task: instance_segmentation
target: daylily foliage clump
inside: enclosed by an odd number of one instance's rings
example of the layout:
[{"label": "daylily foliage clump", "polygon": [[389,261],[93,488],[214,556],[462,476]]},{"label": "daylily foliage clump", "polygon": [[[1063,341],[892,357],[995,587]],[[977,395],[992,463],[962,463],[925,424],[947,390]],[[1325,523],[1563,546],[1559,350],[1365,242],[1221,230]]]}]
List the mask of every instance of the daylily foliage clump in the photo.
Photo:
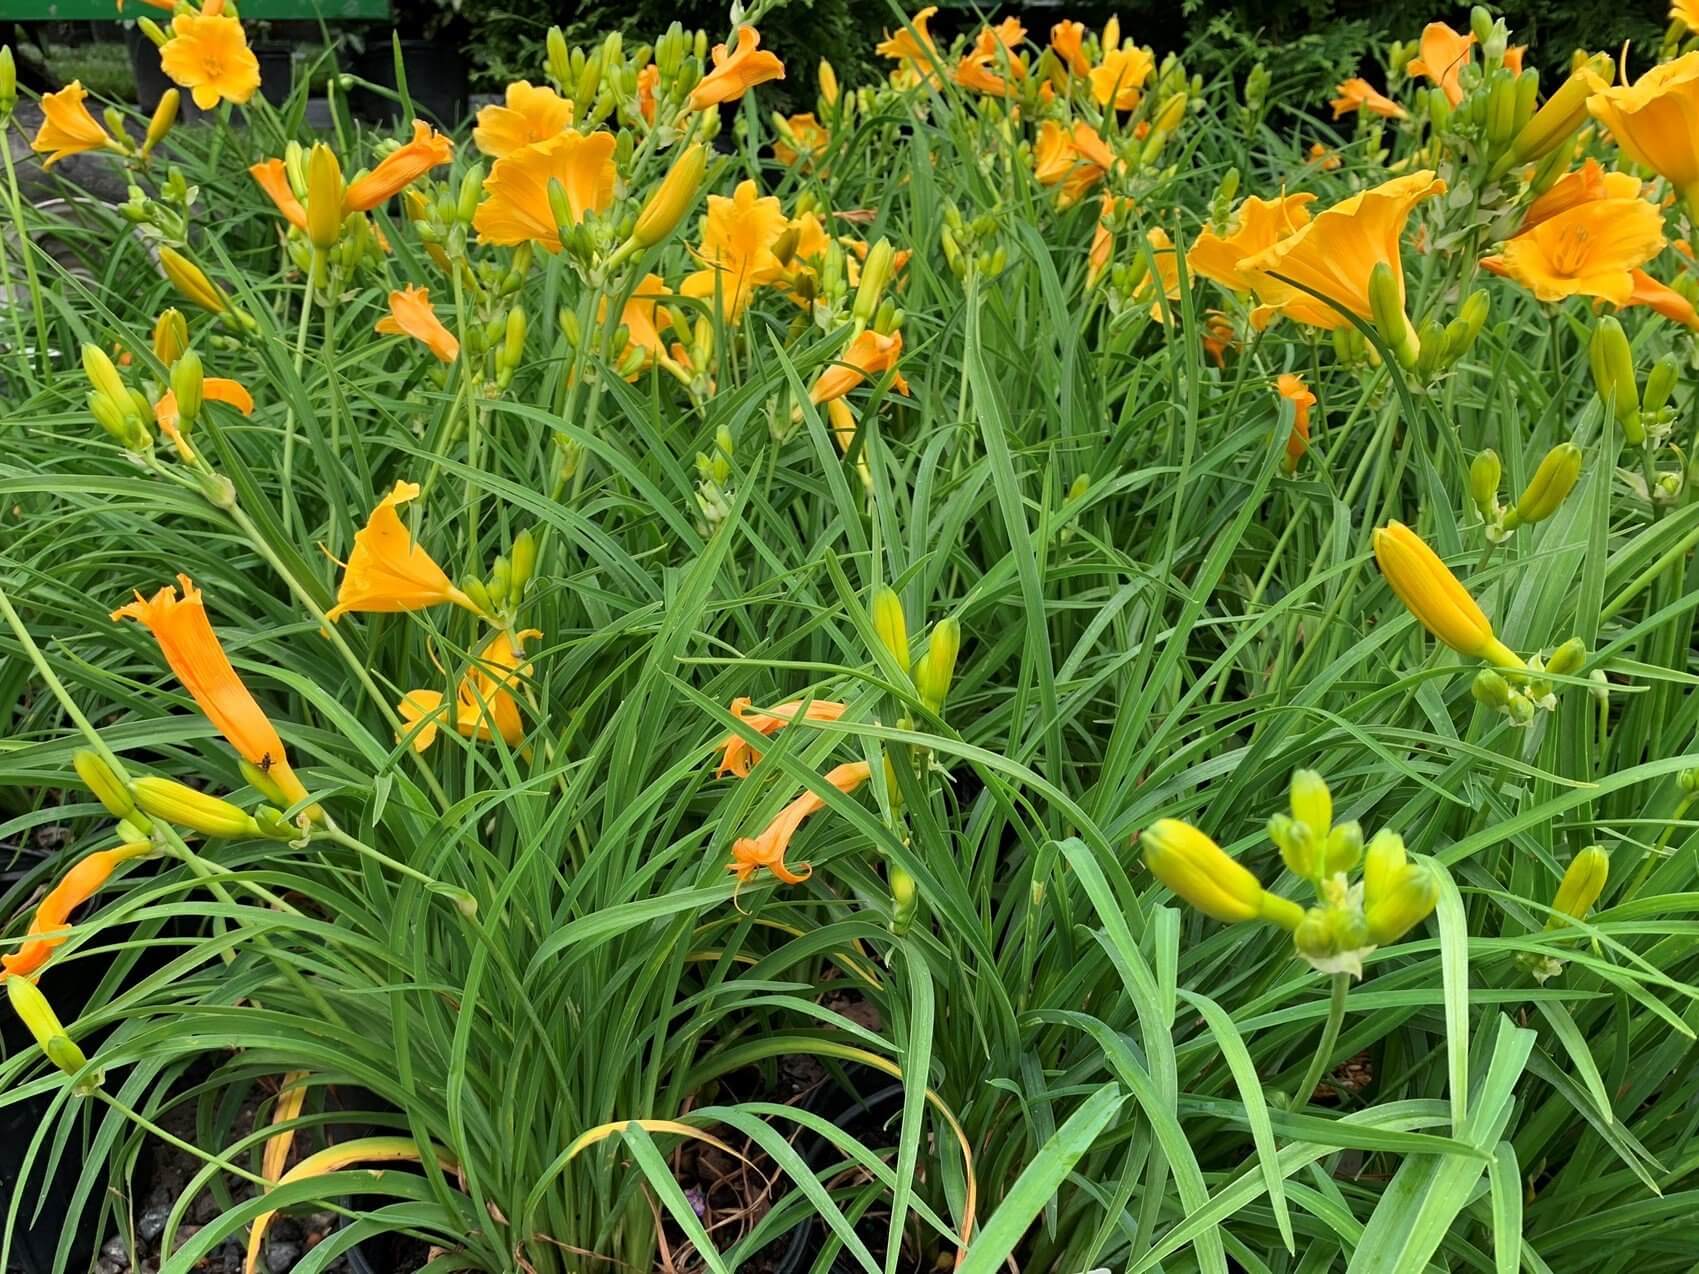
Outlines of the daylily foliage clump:
[{"label": "daylily foliage clump", "polygon": [[[789,59],[763,5],[735,6],[726,28],[571,44],[561,30],[475,119],[358,124],[332,67],[328,133],[270,90],[236,3],[153,0],[139,23],[174,87],[144,120],[67,85],[25,111],[10,52],[0,52],[0,119],[32,150],[34,184],[114,175],[124,202],[29,201],[10,162],[1,210],[0,684],[7,686],[0,961],[10,1014],[0,1093],[32,1111],[21,1150],[106,1237],[134,1234],[140,1140],[165,1136],[205,1165],[166,1221],[164,1270],[184,1274],[236,1240],[251,1271],[284,1260],[277,1217],[327,1203],[362,1215],[325,1244],[402,1231],[437,1269],[761,1269],[793,1250],[823,1269],[1375,1271],[1689,1269],[1699,1171],[1695,678],[1699,320],[1699,19],[1679,4],[1660,49],[1540,51],[1483,8],[1426,23],[1300,102],[1259,63],[1211,79],[1125,21],[918,10],[871,33],[868,81]],[[38,1212],[19,1195],[0,1230],[0,1265]]]}]

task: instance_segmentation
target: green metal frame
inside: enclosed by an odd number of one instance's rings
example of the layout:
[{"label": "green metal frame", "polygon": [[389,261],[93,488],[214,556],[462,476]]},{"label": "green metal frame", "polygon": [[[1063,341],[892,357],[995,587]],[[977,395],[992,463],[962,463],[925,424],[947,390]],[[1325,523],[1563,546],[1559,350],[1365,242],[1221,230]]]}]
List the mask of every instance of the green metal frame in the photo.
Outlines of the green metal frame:
[{"label": "green metal frame", "polygon": [[[128,0],[125,13],[119,13],[114,0],[0,0],[0,23],[15,21],[101,21],[148,15],[164,22],[168,15],[137,0]],[[243,19],[316,19],[337,20],[360,19],[388,19],[391,15],[391,0],[244,0],[239,7]]]}]

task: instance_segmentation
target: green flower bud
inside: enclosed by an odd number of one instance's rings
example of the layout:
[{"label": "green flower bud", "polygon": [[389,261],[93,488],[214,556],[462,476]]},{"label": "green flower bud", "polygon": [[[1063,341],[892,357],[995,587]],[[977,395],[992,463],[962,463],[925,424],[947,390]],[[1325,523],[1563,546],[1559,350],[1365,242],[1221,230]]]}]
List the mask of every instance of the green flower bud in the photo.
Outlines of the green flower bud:
[{"label": "green flower bud", "polygon": [[1280,850],[1283,862],[1296,876],[1313,881],[1319,874],[1314,838],[1309,826],[1284,813],[1276,813],[1270,817],[1267,827],[1269,837]]},{"label": "green flower bud", "polygon": [[147,818],[137,808],[129,790],[100,755],[90,749],[80,749],[73,754],[73,765],[80,778],[106,809],[117,819],[128,819],[144,827],[149,826]]},{"label": "green flower bud", "polygon": [[1347,873],[1353,870],[1362,859],[1364,852],[1364,841],[1361,826],[1355,819],[1333,827],[1327,838],[1323,855],[1323,866],[1325,874]]},{"label": "green flower bud", "polygon": [[262,835],[261,829],[252,816],[233,803],[169,779],[154,777],[145,777],[132,780],[131,791],[138,805],[149,814],[208,836],[234,838]]},{"label": "green flower bud", "polygon": [[1502,472],[1501,462],[1495,451],[1487,449],[1477,454],[1471,463],[1469,478],[1469,489],[1471,500],[1484,519],[1490,522],[1495,520],[1498,512],[1498,501],[1497,494]]},{"label": "green flower bud", "polygon": [[1416,367],[1420,352],[1420,344],[1417,334],[1406,313],[1401,282],[1387,261],[1376,262],[1370,276],[1369,295],[1376,328],[1383,341],[1393,353],[1399,363],[1408,370]]},{"label": "green flower bud", "polygon": [[172,391],[177,403],[179,418],[179,433],[185,433],[198,417],[203,403],[204,375],[202,362],[197,352],[191,348],[185,351],[171,367],[170,376]]},{"label": "green flower bud", "polygon": [[951,684],[960,649],[961,637],[960,622],[948,616],[934,626],[926,652],[914,667],[914,679],[916,688],[923,702],[935,713],[941,712]]},{"label": "green flower bud", "polygon": [[1547,671],[1558,676],[1574,676],[1579,673],[1587,657],[1587,647],[1580,637],[1572,637],[1557,648],[1546,662]]},{"label": "green flower bud", "polygon": [[1677,383],[1679,375],[1679,364],[1674,354],[1666,353],[1655,361],[1648,375],[1643,398],[1643,411],[1648,412],[1661,411],[1667,404]]},{"label": "green flower bud", "polygon": [[1606,316],[1598,320],[1589,345],[1589,359],[1596,389],[1611,418],[1621,425],[1630,444],[1638,445],[1644,442],[1645,430],[1641,422],[1637,382],[1632,353],[1627,337],[1620,324],[1614,317]]},{"label": "green flower bud", "polygon": [[1531,524],[1541,521],[1555,513],[1577,482],[1582,464],[1582,452],[1574,443],[1565,442],[1551,449],[1543,459],[1513,508],[1512,515],[1517,522]]},{"label": "green flower bud", "polygon": [[899,666],[906,670],[911,666],[908,632],[902,604],[896,593],[887,586],[883,586],[875,593],[871,609],[873,627],[879,640],[895,659]]}]

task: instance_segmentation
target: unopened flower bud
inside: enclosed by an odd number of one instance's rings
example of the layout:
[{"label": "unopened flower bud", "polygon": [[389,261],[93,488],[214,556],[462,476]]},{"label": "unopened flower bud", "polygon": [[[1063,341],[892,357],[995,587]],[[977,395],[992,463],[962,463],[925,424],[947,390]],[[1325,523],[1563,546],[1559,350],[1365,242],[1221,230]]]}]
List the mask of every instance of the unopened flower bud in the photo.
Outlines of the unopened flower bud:
[{"label": "unopened flower bud", "polygon": [[1613,316],[1603,316],[1597,322],[1589,346],[1589,359],[1596,389],[1611,418],[1622,425],[1625,436],[1631,444],[1639,445],[1646,437],[1641,421],[1637,382],[1632,353],[1627,337],[1620,324]]},{"label": "unopened flower bud", "polygon": [[1187,903],[1215,919],[1232,923],[1262,918],[1289,930],[1296,929],[1304,913],[1294,902],[1266,892],[1253,875],[1201,831],[1179,820],[1163,818],[1145,830],[1141,838],[1145,861],[1156,878]]},{"label": "unopened flower bud", "polygon": [[189,341],[186,321],[180,311],[172,307],[163,310],[156,321],[152,335],[152,346],[155,356],[166,368],[170,368],[188,347]]},{"label": "unopened flower bud", "polygon": [[88,749],[80,749],[73,754],[73,765],[79,777],[106,809],[117,819],[127,819],[145,826],[148,820],[137,808],[129,791],[100,754]]},{"label": "unopened flower bud", "polygon": [[86,342],[82,348],[82,364],[90,382],[96,391],[121,404],[129,403],[128,389],[109,356],[99,346]]},{"label": "unopened flower bud", "polygon": [[1587,658],[1587,648],[1585,643],[1580,637],[1573,637],[1563,643],[1555,650],[1547,661],[1546,668],[1549,673],[1566,677],[1575,676],[1579,673]]},{"label": "unopened flower bud", "polygon": [[1420,342],[1405,310],[1402,280],[1387,261],[1376,262],[1370,276],[1369,293],[1374,320],[1378,333],[1402,366],[1408,369],[1416,366],[1420,351]]},{"label": "unopened flower bud", "polygon": [[141,152],[143,158],[147,158],[169,132],[177,118],[180,106],[181,95],[178,89],[170,88],[164,92],[149,122]]},{"label": "unopened flower bud", "polygon": [[875,633],[881,643],[905,671],[911,667],[910,647],[905,615],[901,601],[897,594],[887,586],[881,586],[875,594],[871,608],[871,618]]},{"label": "unopened flower bud", "polygon": [[538,550],[535,535],[528,529],[522,529],[514,538],[509,554],[512,570],[513,583],[516,590],[522,591],[532,578],[536,567]]},{"label": "unopened flower bud", "polygon": [[[68,1036],[49,1002],[33,981],[27,976],[12,976],[5,979],[10,1005],[47,1057],[59,1070],[68,1075],[75,1075],[86,1067],[87,1059],[83,1052]],[[100,1080],[97,1076],[93,1086],[98,1086]]]},{"label": "unopened flower bud", "polygon": [[17,100],[17,76],[14,56],[9,45],[0,46],[0,124],[9,119],[15,108]]},{"label": "unopened flower bud", "polygon": [[204,385],[204,373],[201,358],[192,348],[185,351],[171,367],[170,376],[171,389],[176,400],[179,414],[179,432],[186,432],[198,417],[203,403]]},{"label": "unopened flower bud", "polygon": [[961,625],[954,617],[946,617],[934,625],[926,652],[917,663],[914,672],[915,686],[922,700],[935,713],[940,712],[948,693],[959,654],[961,639]]},{"label": "unopened flower bud", "polygon": [[1364,842],[1361,826],[1355,819],[1332,827],[1325,843],[1322,863],[1324,874],[1332,875],[1353,870],[1363,858]]},{"label": "unopened flower bud", "polygon": [[1378,890],[1378,896],[1371,901],[1365,888],[1364,922],[1370,940],[1377,945],[1385,945],[1395,941],[1424,920],[1437,906],[1440,891],[1439,882],[1433,870],[1424,863],[1408,863]]},{"label": "unopened flower bud", "polygon": [[1554,514],[1577,482],[1583,458],[1581,450],[1574,443],[1565,442],[1551,449],[1543,459],[1513,508],[1511,516],[1516,522],[1530,524],[1538,523]]},{"label": "unopened flower bud", "polygon": [[330,147],[322,142],[314,144],[308,156],[306,165],[308,194],[306,202],[307,236],[315,248],[324,251],[334,246],[340,236],[344,213],[345,184],[340,164]]},{"label": "unopened flower bud", "polygon": [[879,308],[886,286],[889,282],[894,258],[894,249],[887,238],[882,237],[869,249],[852,309],[853,316],[863,322],[870,322]]},{"label": "unopened flower bud", "polygon": [[173,780],[157,777],[144,777],[133,780],[130,787],[137,804],[148,813],[167,822],[179,825],[208,836],[233,838],[261,835],[261,830],[251,815],[229,801],[194,789]]},{"label": "unopened flower bud", "polygon": [[1668,404],[1679,377],[1679,364],[1674,354],[1666,353],[1655,361],[1647,377],[1642,406],[1645,412],[1659,412]]},{"label": "unopened flower bud", "polygon": [[839,98],[839,85],[835,71],[830,62],[823,58],[819,61],[818,74],[818,81],[821,99],[828,105],[835,105]]},{"label": "unopened flower bud", "polygon": [[1582,921],[1602,894],[1608,879],[1609,856],[1601,846],[1593,845],[1582,850],[1575,856],[1561,881],[1553,902],[1554,915],[1548,918],[1545,929],[1554,929],[1562,924],[1559,915]]},{"label": "unopened flower bud", "polygon": [[1477,454],[1471,463],[1469,478],[1469,488],[1471,500],[1485,521],[1493,521],[1498,510],[1497,494],[1502,472],[1501,462],[1496,452],[1489,448]]},{"label": "unopened flower bud", "polygon": [[678,156],[641,211],[631,233],[631,239],[641,248],[648,248],[665,240],[671,235],[694,204],[700,190],[709,159],[709,149],[699,141],[685,148]]},{"label": "unopened flower bud", "polygon": [[1315,843],[1319,844],[1325,841],[1332,827],[1332,800],[1331,793],[1323,777],[1315,770],[1299,769],[1293,773],[1290,783],[1290,803],[1293,817],[1308,828]]}]

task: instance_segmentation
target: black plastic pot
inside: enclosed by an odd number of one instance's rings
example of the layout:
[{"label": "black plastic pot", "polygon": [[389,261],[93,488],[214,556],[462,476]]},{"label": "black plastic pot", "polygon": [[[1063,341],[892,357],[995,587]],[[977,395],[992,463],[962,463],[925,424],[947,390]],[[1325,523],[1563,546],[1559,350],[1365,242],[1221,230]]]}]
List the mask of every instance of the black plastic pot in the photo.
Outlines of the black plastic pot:
[{"label": "black plastic pot", "polygon": [[[450,43],[425,40],[404,39],[400,41],[402,67],[408,97],[416,114],[449,130],[465,118],[470,101],[467,62],[464,50]],[[358,77],[389,92],[360,88],[351,94],[351,105],[356,115],[371,122],[386,123],[401,119],[404,112],[400,101],[394,53],[389,40],[372,42],[359,56],[356,65]]]},{"label": "black plastic pot", "polygon": [[[817,1111],[839,1127],[848,1130],[871,1123],[883,1124],[900,1116],[904,1095],[904,1087],[894,1083],[834,1112],[825,1102],[811,1103]],[[826,1226],[816,1217],[791,1231],[789,1245],[774,1265],[775,1274],[806,1274],[826,1240]],[[803,1145],[802,1158],[811,1170],[816,1170],[832,1161],[840,1152],[823,1137],[813,1136]],[[851,1274],[860,1268],[848,1255],[841,1254],[832,1267],[832,1274]],[[850,1094],[838,1093],[845,1100]]]}]

